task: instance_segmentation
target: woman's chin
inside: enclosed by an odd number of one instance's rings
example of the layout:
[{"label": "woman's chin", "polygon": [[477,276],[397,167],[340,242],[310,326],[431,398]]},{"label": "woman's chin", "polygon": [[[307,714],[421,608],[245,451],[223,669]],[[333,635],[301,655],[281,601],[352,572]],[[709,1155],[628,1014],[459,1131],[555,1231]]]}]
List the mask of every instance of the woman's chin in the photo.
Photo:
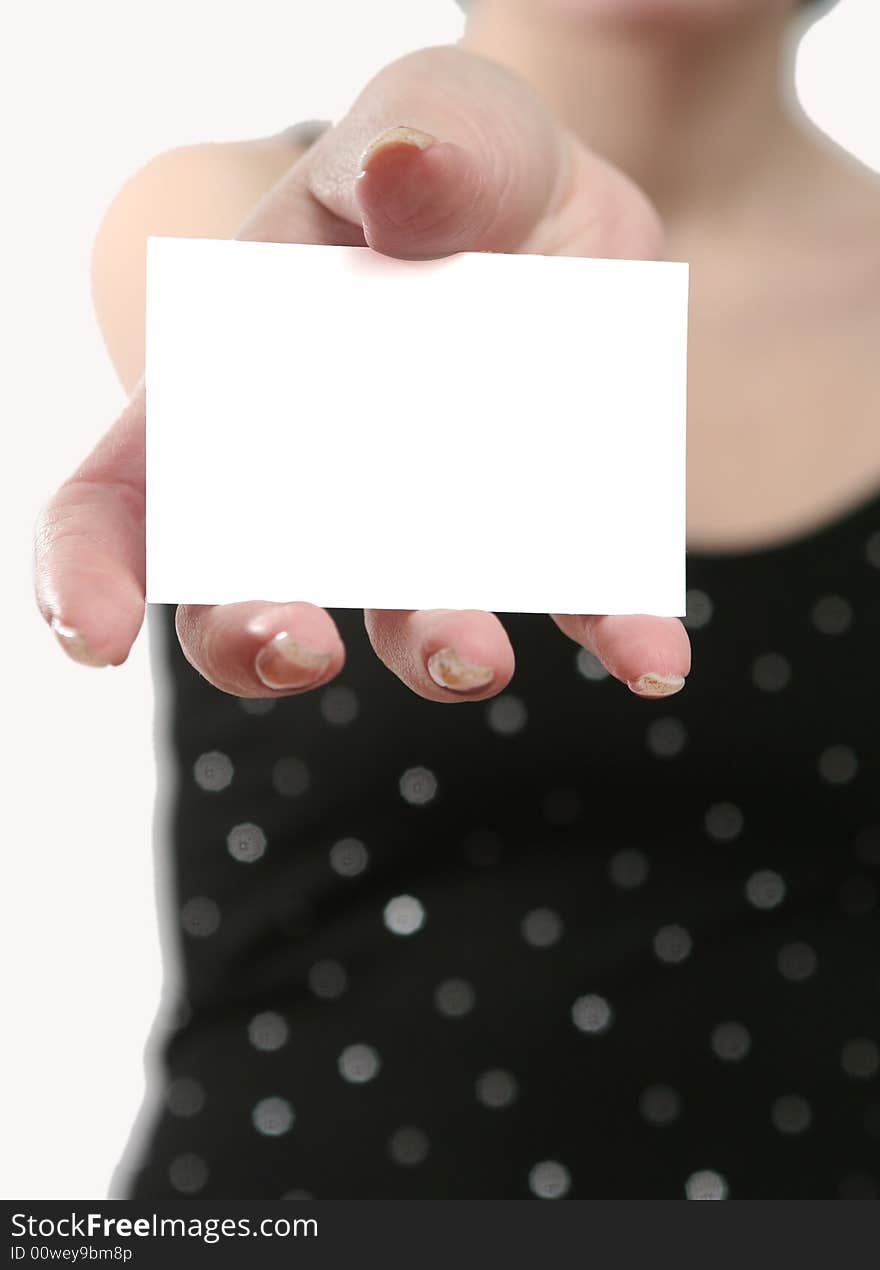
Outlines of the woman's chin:
[{"label": "woman's chin", "polygon": [[667,25],[704,25],[763,13],[794,11],[800,7],[800,0],[543,0],[546,7],[561,16],[576,20],[591,20],[628,26],[643,24],[647,26]]}]

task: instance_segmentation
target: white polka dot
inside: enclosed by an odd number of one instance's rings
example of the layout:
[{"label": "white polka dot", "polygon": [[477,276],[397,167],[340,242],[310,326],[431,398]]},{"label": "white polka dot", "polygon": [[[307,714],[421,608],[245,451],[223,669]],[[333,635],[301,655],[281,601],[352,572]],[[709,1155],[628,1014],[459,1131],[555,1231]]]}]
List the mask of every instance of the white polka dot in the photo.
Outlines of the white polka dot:
[{"label": "white polka dot", "polygon": [[254,1107],[252,1111],[252,1122],[257,1131],[266,1136],[280,1136],[288,1132],[294,1123],[295,1117],[293,1109],[289,1102],[282,1097],[272,1096],[260,1100]]},{"label": "white polka dot", "polygon": [[271,777],[273,786],[277,793],[284,797],[291,798],[298,797],[305,793],[310,783],[310,774],[307,766],[299,757],[289,756],[281,758],[274,763]]},{"label": "white polka dot", "polygon": [[809,1105],[804,1099],[797,1095],[785,1095],[774,1102],[771,1109],[771,1117],[773,1125],[778,1131],[787,1135],[795,1135],[803,1132],[810,1126],[812,1119],[812,1113]]},{"label": "white polka dot", "polygon": [[230,854],[238,861],[244,863],[252,863],[260,859],[265,852],[267,844],[266,836],[260,827],[252,823],[242,823],[234,827],[227,836],[227,846]]},{"label": "white polka dot", "polygon": [[644,1121],[653,1126],[664,1127],[673,1123],[678,1119],[681,1111],[681,1099],[677,1091],[666,1085],[658,1084],[645,1089],[639,1098],[639,1108]]},{"label": "white polka dot", "polygon": [[737,838],[742,831],[744,824],[744,818],[741,809],[735,804],[731,802],[719,802],[709,807],[706,813],[704,823],[708,835],[715,840],[721,842],[730,842]]},{"label": "white polka dot", "polygon": [[202,1189],[208,1178],[208,1169],[204,1160],[198,1155],[191,1153],[185,1153],[175,1158],[169,1168],[169,1177],[172,1187],[183,1194],[192,1194]]},{"label": "white polka dot", "polygon": [[493,1069],[483,1073],[476,1081],[476,1095],[479,1102],[485,1107],[495,1109],[502,1109],[511,1105],[516,1099],[518,1095],[518,1085],[514,1076],[508,1071],[501,1069]]},{"label": "white polka dot", "polygon": [[486,711],[488,725],[496,734],[508,736],[517,734],[525,727],[527,720],[527,711],[523,702],[517,697],[510,694],[506,694],[495,698],[489,704]]},{"label": "white polka dot", "polygon": [[867,540],[865,549],[866,553],[866,558],[873,567],[880,569],[880,530],[871,534]]},{"label": "white polka dot", "polygon": [[777,653],[769,652],[758,657],[752,665],[752,678],[755,685],[762,691],[771,693],[780,691],[786,687],[790,681],[792,673],[790,664],[785,657]]},{"label": "white polka dot", "polygon": [[238,699],[238,704],[244,713],[256,717],[260,717],[270,714],[275,707],[276,701],[270,698],[261,698],[245,699]]},{"label": "white polka dot", "polygon": [[824,780],[832,784],[846,784],[854,778],[858,770],[858,758],[850,747],[843,745],[834,745],[824,750],[818,760],[819,773]]},{"label": "white polka dot", "polygon": [[384,923],[388,930],[394,934],[402,936],[409,936],[419,931],[425,923],[426,914],[422,904],[417,898],[409,895],[403,895],[392,898],[386,905],[383,912]]},{"label": "white polka dot", "polygon": [[605,1033],[611,1027],[614,1017],[613,1010],[605,998],[596,994],[586,994],[575,1001],[571,1009],[571,1017],[574,1024],[581,1032],[596,1035]]},{"label": "white polka dot", "polygon": [[562,936],[564,928],[562,920],[556,912],[548,908],[539,908],[528,912],[522,920],[520,928],[522,936],[529,945],[536,948],[545,948],[550,947],[558,943]]},{"label": "white polka dot", "polygon": [[399,788],[401,795],[406,802],[415,806],[427,805],[436,797],[438,786],[437,778],[433,772],[424,767],[413,767],[404,772],[399,781]]},{"label": "white polka dot", "polygon": [[700,1170],[690,1175],[685,1184],[685,1192],[687,1200],[698,1201],[716,1201],[725,1200],[729,1194],[727,1180],[720,1174],[713,1170]]},{"label": "white polka dot", "polygon": [[853,613],[851,606],[845,598],[835,595],[827,595],[820,598],[814,606],[811,615],[813,624],[820,633],[826,635],[840,635],[847,631],[852,623]]},{"label": "white polka dot", "polygon": [[333,685],[323,692],[320,699],[320,709],[325,721],[334,726],[347,726],[355,720],[359,712],[359,704],[355,693],[348,687],[344,685]]},{"label": "white polka dot", "polygon": [[570,1191],[571,1181],[570,1174],[565,1166],[557,1161],[547,1160],[536,1164],[530,1171],[528,1179],[529,1188],[538,1199],[557,1199],[562,1198]]},{"label": "white polka dot", "polygon": [[420,1129],[413,1126],[406,1126],[399,1129],[391,1136],[388,1146],[389,1155],[395,1164],[405,1167],[413,1167],[423,1162],[429,1153],[429,1142],[426,1134]]},{"label": "white polka dot", "polygon": [[206,897],[195,897],[186,902],[181,911],[181,920],[184,930],[190,935],[196,937],[206,937],[216,932],[219,927],[221,919],[220,910],[214,901]]},{"label": "white polka dot", "polygon": [[809,979],[816,971],[818,963],[814,950],[807,944],[800,942],[795,942],[784,945],[780,950],[777,959],[777,966],[780,973],[785,979],[794,982],[800,982]]},{"label": "white polka dot", "polygon": [[718,1025],[714,1030],[711,1037],[711,1047],[716,1056],[723,1061],[730,1062],[737,1062],[745,1058],[751,1047],[751,1039],[748,1031],[741,1023],[730,1021]]},{"label": "white polka dot", "polygon": [[844,1046],[841,1053],[841,1064],[846,1075],[856,1080],[865,1080],[873,1078],[880,1069],[880,1050],[875,1042],[868,1038],[858,1038],[848,1041]]},{"label": "white polka dot", "polygon": [[276,1012],[269,1011],[260,1013],[253,1017],[248,1026],[248,1035],[250,1044],[260,1051],[271,1052],[282,1048],[288,1040],[288,1027],[283,1017]]},{"label": "white polka dot", "polygon": [[341,876],[348,878],[358,876],[366,869],[369,859],[368,853],[364,843],[356,838],[348,837],[339,840],[332,847],[330,851],[330,864],[334,871]]},{"label": "white polka dot", "polygon": [[786,894],[786,884],[779,874],[771,870],[760,870],[751,875],[745,884],[745,893],[749,902],[753,907],[763,910],[769,910],[777,907],[783,900]]},{"label": "white polka dot", "polygon": [[192,1078],[186,1077],[180,1077],[173,1080],[169,1086],[166,1095],[166,1104],[170,1113],[176,1117],[187,1118],[197,1114],[203,1109],[206,1098],[204,1089],[200,1082]]},{"label": "white polka dot", "polygon": [[439,1013],[449,1018],[457,1018],[465,1016],[473,1010],[476,1000],[476,995],[473,986],[465,980],[456,978],[451,978],[439,984],[434,993],[434,1004]]},{"label": "white polka dot", "polygon": [[653,943],[654,950],[658,958],[665,963],[674,964],[680,963],[687,959],[692,949],[692,940],[688,931],[682,926],[673,924],[660,929],[655,936]]},{"label": "white polka dot", "polygon": [[381,1066],[381,1060],[377,1051],[371,1046],[364,1044],[353,1044],[345,1048],[338,1058],[338,1067],[340,1075],[348,1082],[356,1084],[363,1084],[373,1079],[377,1076]]},{"label": "white polka dot", "polygon": [[583,648],[578,651],[575,661],[578,673],[586,680],[592,682],[600,682],[610,677],[609,672],[594,654]]},{"label": "white polka dot", "polygon": [[218,792],[226,788],[231,783],[234,773],[233,763],[227,755],[218,751],[211,751],[198,757],[193,767],[194,778],[198,786],[207,792]]},{"label": "white polka dot", "polygon": [[694,589],[688,591],[686,595],[686,615],[682,622],[688,630],[699,630],[708,624],[712,617],[713,611],[713,605],[709,596],[701,590]]},{"label": "white polka dot", "polygon": [[634,889],[645,882],[649,873],[649,861],[643,852],[634,848],[623,848],[615,853],[610,859],[608,865],[608,875],[612,884],[622,889]]},{"label": "white polka dot", "polygon": [[669,717],[655,720],[648,728],[646,734],[646,743],[649,750],[655,757],[666,758],[675,757],[682,752],[686,743],[687,735],[686,730],[681,721],[675,718]]},{"label": "white polka dot", "polygon": [[322,999],[334,999],[340,996],[345,990],[348,980],[345,970],[338,962],[328,959],[316,962],[310,969],[307,976],[309,987],[313,994]]}]

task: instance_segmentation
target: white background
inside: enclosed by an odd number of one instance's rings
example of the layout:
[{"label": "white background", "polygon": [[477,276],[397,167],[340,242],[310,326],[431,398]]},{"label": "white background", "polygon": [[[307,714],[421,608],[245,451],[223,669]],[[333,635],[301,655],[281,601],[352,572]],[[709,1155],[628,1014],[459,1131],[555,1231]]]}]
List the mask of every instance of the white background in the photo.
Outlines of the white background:
[{"label": "white background", "polygon": [[[6,441],[2,506],[4,711],[2,884],[0,890],[3,972],[0,1195],[9,1198],[94,1198],[104,1196],[144,1090],[143,1046],[160,998],[160,963],[153,888],[153,700],[146,640],[142,637],[124,668],[99,671],[76,667],[57,649],[31,600],[31,531],[39,506],[111,423],[123,400],[92,317],[88,271],[91,242],[106,205],[133,170],[161,150],[194,141],[254,138],[306,118],[338,119],[372,72],[410,48],[458,39],[463,18],[450,0],[19,0],[5,13],[0,72],[5,177],[0,242],[0,332],[2,355],[0,416]],[[878,0],[841,0],[839,7],[815,26],[801,46],[797,84],[807,112],[832,136],[880,172],[880,85],[875,64],[880,35]]]}]

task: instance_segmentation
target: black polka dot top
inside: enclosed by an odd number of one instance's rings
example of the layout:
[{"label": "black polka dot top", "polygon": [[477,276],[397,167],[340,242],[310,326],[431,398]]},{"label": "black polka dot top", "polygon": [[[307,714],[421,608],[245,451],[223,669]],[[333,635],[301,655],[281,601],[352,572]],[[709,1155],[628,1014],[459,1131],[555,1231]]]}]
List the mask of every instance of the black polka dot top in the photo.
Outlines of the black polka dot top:
[{"label": "black polka dot top", "polygon": [[688,619],[695,665],[682,693],[654,703],[635,698],[540,615],[504,615],[518,657],[515,678],[500,698],[448,708],[416,698],[372,654],[359,611],[333,610],[349,654],[342,676],[318,693],[273,701],[240,701],[215,690],[191,668],[176,645],[171,607],[149,610],[160,705],[157,729],[161,804],[171,809],[158,831],[170,1012],[157,1023],[154,1084],[116,1181],[117,1193],[137,1198],[869,1199],[880,1195],[880,734],[875,666],[880,626],[880,496],[804,538],[761,551],[723,556],[689,553]]}]

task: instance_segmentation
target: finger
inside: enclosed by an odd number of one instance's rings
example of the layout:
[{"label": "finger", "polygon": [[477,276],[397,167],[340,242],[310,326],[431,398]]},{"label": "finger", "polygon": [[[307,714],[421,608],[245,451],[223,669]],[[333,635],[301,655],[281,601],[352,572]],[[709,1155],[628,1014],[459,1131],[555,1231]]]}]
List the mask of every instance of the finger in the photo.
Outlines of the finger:
[{"label": "finger", "polygon": [[688,634],[679,619],[646,615],[580,616],[553,614],[553,620],[567,636],[593,654],[613,676],[629,687],[632,692],[644,698],[660,698],[674,694],[683,688],[691,666],[691,652]]},{"label": "finger", "polygon": [[[494,63],[449,47],[410,54],[384,69],[366,88],[344,119],[320,139],[294,171],[277,186],[242,231],[241,237],[364,245],[403,258],[427,258],[467,250],[554,252],[562,254],[652,257],[663,253],[663,235],[656,215],[639,190],[566,133],[527,85]],[[491,614],[367,613],[367,628],[380,659],[419,695],[441,701],[482,698],[500,691],[513,673],[513,654],[502,626]]]},{"label": "finger", "polygon": [[643,194],[624,176],[595,155],[561,125],[531,87],[497,63],[450,45],[412,52],[387,66],[370,82],[336,126],[329,129],[263,200],[237,236],[247,239],[368,246],[401,258],[429,258],[466,250],[650,257],[663,253],[663,234],[657,215]]},{"label": "finger", "polygon": [[[394,124],[399,110],[424,100],[422,78],[427,68],[446,76],[447,88],[457,80],[458,109],[465,114],[474,107],[466,93],[490,96],[481,78],[485,73],[503,85],[500,90],[519,98],[523,127],[534,105],[509,77],[481,60],[439,48],[403,60],[380,73],[339,126],[326,132],[254,210],[237,235],[241,239],[367,246],[366,225],[370,225],[386,193],[392,201],[397,180],[394,157],[407,159],[395,145],[374,147],[364,207],[354,189],[363,152],[374,133]],[[345,652],[328,616],[306,606],[239,606],[216,608],[186,605],[178,612],[177,629],[186,657],[212,684],[239,695],[266,695],[276,691],[301,691],[325,682],[340,670]],[[368,614],[367,622],[384,659],[420,694],[435,700],[479,699],[501,690],[513,673],[513,654],[505,632],[494,615]],[[490,214],[511,241],[526,234],[546,201],[545,183],[553,178],[554,160],[545,159],[537,178],[532,177],[506,202],[507,212],[500,218],[485,195],[478,214],[487,222]],[[437,171],[437,197],[454,187],[474,202],[484,179],[472,157],[454,143],[439,146],[429,162]],[[304,667],[278,666],[280,649],[297,658],[297,646],[309,648]],[[447,251],[463,248],[474,235],[470,222],[446,244]],[[444,108],[429,115],[439,126],[453,125],[453,115]],[[407,231],[402,236],[402,252],[424,253]],[[553,135],[549,115],[542,118],[536,131],[547,140]],[[429,253],[445,247],[441,237],[428,242]],[[497,106],[484,125],[491,130],[502,108]],[[508,181],[507,171],[499,171],[496,189]],[[436,83],[434,96],[442,102],[444,86]],[[375,240],[390,249],[392,244],[378,233]],[[274,667],[266,681],[265,659]],[[311,613],[309,630],[299,626]],[[539,136],[538,153],[545,147]]]},{"label": "finger", "polygon": [[374,650],[386,666],[419,696],[437,702],[479,701],[496,695],[509,683],[515,668],[514,653],[504,627],[494,614],[478,611],[445,609],[412,611],[374,610],[365,611],[365,625]]},{"label": "finger", "polygon": [[218,606],[181,605],[176,612],[176,629],[183,652],[192,666],[219,690],[244,698],[288,696],[321,687],[337,675],[345,663],[345,648],[334,621],[324,609],[302,602],[279,604],[248,602]]},{"label": "finger", "polygon": [[[656,243],[656,219],[642,196],[622,177],[589,153],[562,130],[532,89],[495,63],[446,46],[414,53],[387,67],[367,87],[339,125],[326,133],[260,203],[236,236],[242,239],[367,246],[406,257],[441,255],[463,250],[568,251],[577,254],[650,254]],[[426,637],[439,620],[435,614],[413,614],[368,621],[384,660],[421,694],[439,700],[457,699],[455,689],[431,677],[431,670],[483,696],[499,690],[512,674],[513,658],[506,635],[492,614],[470,615],[464,624],[445,616],[453,631],[424,657]],[[195,665],[203,666],[208,648],[215,658],[208,675],[238,691],[253,687],[249,638],[237,644],[229,631],[223,640],[188,644]],[[229,660],[236,648],[246,657],[234,674]],[[481,687],[473,681],[491,670],[492,679]],[[456,649],[457,662],[443,648]],[[488,649],[469,647],[487,641]],[[211,623],[207,612],[198,621]]]},{"label": "finger", "polygon": [[144,537],[144,391],[141,383],[118,420],[84,462],[40,511],[35,527],[34,584],[38,608],[69,655],[79,663],[94,666],[118,665],[124,662],[143,622],[145,574]]}]

